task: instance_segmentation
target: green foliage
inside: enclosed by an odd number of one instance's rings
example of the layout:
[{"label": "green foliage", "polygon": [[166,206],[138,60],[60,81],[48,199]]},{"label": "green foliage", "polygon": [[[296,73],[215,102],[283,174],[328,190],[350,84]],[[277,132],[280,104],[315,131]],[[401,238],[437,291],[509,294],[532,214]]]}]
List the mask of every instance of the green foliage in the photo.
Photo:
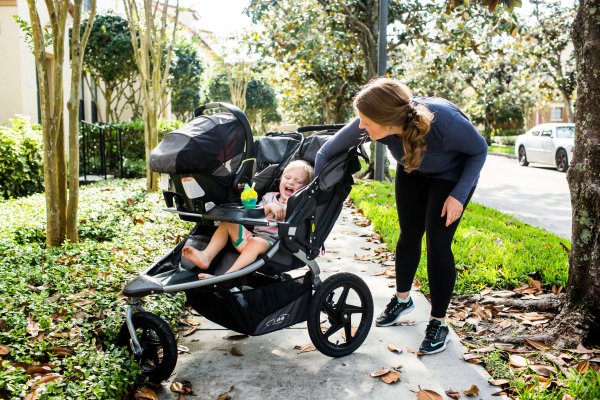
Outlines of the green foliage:
[{"label": "green foliage", "polygon": [[[34,46],[33,41],[33,30],[31,24],[27,21],[18,15],[13,15],[13,19],[17,24],[23,34],[23,39],[28,48],[32,51]],[[50,26],[46,25],[43,29],[43,35],[44,45],[47,47],[52,45],[52,35]]]},{"label": "green foliage", "polygon": [[[555,235],[523,223],[514,218],[476,203],[470,203],[465,211],[454,239],[453,248],[458,275],[454,293],[476,293],[486,287],[502,289],[514,288],[527,281],[530,276],[541,281],[542,285],[549,288],[553,285],[566,287],[568,271],[568,249],[570,242]],[[362,181],[353,186],[351,197],[355,203],[372,222],[375,231],[381,234],[389,250],[394,251],[398,236],[398,226],[393,185],[388,182]],[[417,275],[422,284],[422,289],[426,294],[429,290],[426,269],[426,245],[423,241],[422,256]]]},{"label": "green foliage", "polygon": [[[45,398],[80,398],[111,399],[122,398],[139,374],[139,367],[123,349],[114,347],[112,343],[122,323],[126,305],[119,293],[126,282],[154,262],[157,256],[173,247],[175,237],[189,231],[190,225],[161,212],[163,202],[159,194],[147,194],[141,181],[117,180],[81,187],[79,216],[80,242],[46,250],[43,237],[19,237],[18,232],[45,232],[45,202],[42,194],[3,202],[0,210],[0,296],[0,343],[9,347],[10,353],[2,358],[0,370],[0,398],[22,398],[29,392],[32,378],[24,372],[28,365],[49,364],[53,373],[59,374],[62,378],[42,386]],[[172,324],[177,321],[184,299],[182,294],[145,297],[145,308],[162,316]],[[68,355],[60,355],[50,349],[57,346],[68,349]]]},{"label": "green foliage", "polygon": [[174,59],[170,71],[172,77],[171,82],[171,104],[173,112],[179,120],[188,120],[192,118],[194,109],[200,105],[200,91],[202,80],[201,75],[204,69],[196,50],[192,44],[180,41],[174,49]]},{"label": "green foliage", "polygon": [[[272,122],[281,122],[281,117],[277,110],[277,100],[276,95],[272,87],[267,83],[265,78],[258,75],[258,73],[254,73],[247,85],[246,96],[246,108],[245,112],[249,120],[254,132],[260,134],[265,132],[261,128]],[[231,96],[226,74],[227,73],[218,71],[209,78],[204,102],[212,102],[216,101],[231,102]]]},{"label": "green foliage", "polygon": [[37,192],[43,189],[43,146],[41,128],[36,125],[31,125],[28,118],[19,116],[11,121],[11,127],[0,126],[0,162],[0,193],[3,198],[18,197]]}]

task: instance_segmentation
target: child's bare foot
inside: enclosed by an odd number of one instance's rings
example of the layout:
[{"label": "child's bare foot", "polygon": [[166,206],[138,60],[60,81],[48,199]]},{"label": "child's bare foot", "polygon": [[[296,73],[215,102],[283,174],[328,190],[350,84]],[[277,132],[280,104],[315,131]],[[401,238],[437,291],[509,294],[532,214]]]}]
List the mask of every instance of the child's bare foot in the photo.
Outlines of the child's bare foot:
[{"label": "child's bare foot", "polygon": [[204,273],[200,273],[199,275],[198,273],[198,278],[202,280],[203,279],[205,279],[213,277],[213,275]]},{"label": "child's bare foot", "polygon": [[195,264],[198,268],[205,270],[209,268],[210,262],[209,258],[201,251],[189,246],[185,246],[182,250],[182,255],[189,260]]}]

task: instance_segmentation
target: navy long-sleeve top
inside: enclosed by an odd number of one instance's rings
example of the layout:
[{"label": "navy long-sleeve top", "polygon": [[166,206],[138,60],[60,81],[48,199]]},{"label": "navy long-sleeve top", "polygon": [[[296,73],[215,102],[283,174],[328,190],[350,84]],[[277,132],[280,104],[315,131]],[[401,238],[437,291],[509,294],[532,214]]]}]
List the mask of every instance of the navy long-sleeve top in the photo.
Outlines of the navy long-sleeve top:
[{"label": "navy long-sleeve top", "polygon": [[[442,98],[422,97],[413,97],[412,104],[421,104],[426,106],[434,115],[429,132],[425,135],[426,149],[423,159],[420,165],[414,172],[433,178],[457,182],[450,195],[464,204],[472,188],[476,185],[487,154],[487,143],[475,128],[467,117],[456,105]],[[368,137],[365,131],[359,128],[360,120],[357,118],[338,131],[319,151],[315,163],[315,174],[318,174],[325,164],[336,155],[354,146],[358,145]],[[396,135],[390,135],[378,141],[387,146],[398,164],[398,168],[402,168],[403,147],[401,139]]]}]

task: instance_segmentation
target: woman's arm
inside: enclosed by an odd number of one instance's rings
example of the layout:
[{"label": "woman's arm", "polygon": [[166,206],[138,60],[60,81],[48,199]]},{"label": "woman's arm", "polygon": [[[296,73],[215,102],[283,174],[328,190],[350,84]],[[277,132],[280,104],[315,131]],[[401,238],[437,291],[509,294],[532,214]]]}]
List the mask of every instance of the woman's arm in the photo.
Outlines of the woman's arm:
[{"label": "woman's arm", "polygon": [[325,143],[317,153],[314,169],[314,175],[317,176],[324,166],[334,157],[342,152],[346,151],[351,148],[360,144],[363,140],[367,132],[359,128],[360,119],[356,118],[341,129],[330,139]]}]

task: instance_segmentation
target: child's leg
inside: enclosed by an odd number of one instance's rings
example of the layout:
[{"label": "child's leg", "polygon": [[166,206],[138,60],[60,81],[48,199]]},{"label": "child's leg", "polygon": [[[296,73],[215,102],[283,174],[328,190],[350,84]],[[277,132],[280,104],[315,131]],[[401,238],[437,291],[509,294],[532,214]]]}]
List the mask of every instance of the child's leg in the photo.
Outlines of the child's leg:
[{"label": "child's leg", "polygon": [[270,245],[268,241],[262,238],[256,236],[249,238],[247,243],[243,249],[240,253],[240,255],[234,263],[229,269],[227,273],[233,272],[241,269],[245,267],[256,260],[258,256],[264,253],[269,249]]},{"label": "child's leg", "polygon": [[228,238],[229,225],[233,225],[237,227],[237,224],[221,223],[215,232],[206,248],[202,251],[193,248],[189,246],[185,246],[182,250],[182,255],[191,261],[201,269],[206,270],[210,265],[212,261],[216,256],[226,245]]}]

